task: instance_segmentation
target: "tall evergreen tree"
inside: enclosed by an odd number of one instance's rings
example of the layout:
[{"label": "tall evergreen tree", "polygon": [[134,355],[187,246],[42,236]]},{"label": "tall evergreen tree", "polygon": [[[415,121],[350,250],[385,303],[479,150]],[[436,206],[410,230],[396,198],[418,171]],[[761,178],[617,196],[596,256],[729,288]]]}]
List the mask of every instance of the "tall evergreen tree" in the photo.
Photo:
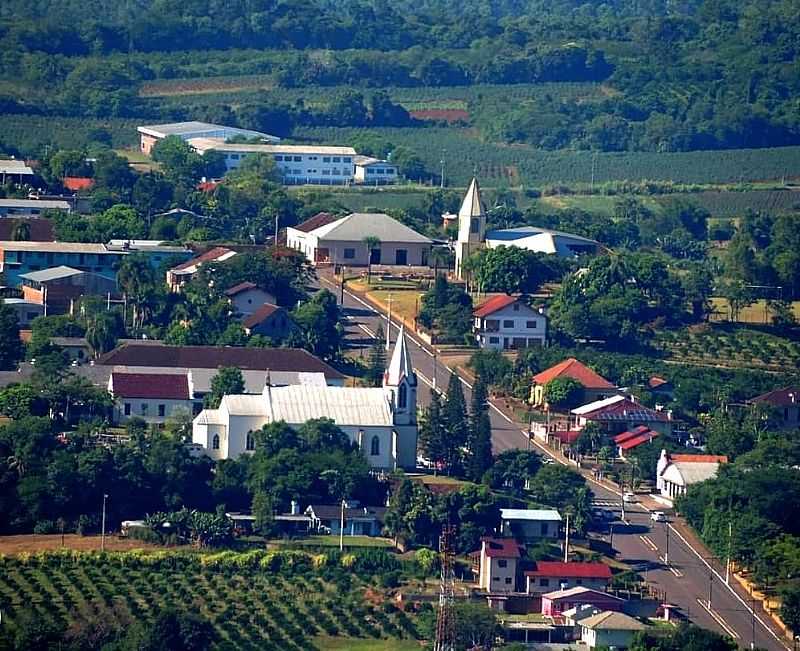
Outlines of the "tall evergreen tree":
[{"label": "tall evergreen tree", "polygon": [[368,386],[375,387],[380,387],[386,368],[386,357],[384,343],[385,334],[382,325],[379,324],[375,334],[375,339],[370,349],[367,368],[364,378]]},{"label": "tall evergreen tree", "polygon": [[5,370],[15,370],[18,363],[23,357],[23,349],[19,334],[19,328],[17,316],[14,310],[0,301],[0,369]]},{"label": "tall evergreen tree", "polygon": [[487,391],[486,384],[479,375],[472,389],[471,412],[469,434],[467,445],[468,453],[466,471],[472,481],[480,482],[485,472],[492,466],[491,424],[488,413]]},{"label": "tall evergreen tree", "polygon": [[446,400],[443,411],[444,419],[444,427],[447,437],[447,444],[448,454],[447,467],[452,472],[459,472],[462,462],[461,453],[463,448],[467,443],[469,432],[469,417],[461,381],[456,373],[451,373],[446,394]]},{"label": "tall evergreen tree", "polygon": [[419,446],[424,456],[438,467],[446,466],[450,457],[447,444],[448,438],[444,423],[443,407],[440,396],[435,390],[431,389],[430,406],[425,411],[421,420],[419,432]]}]

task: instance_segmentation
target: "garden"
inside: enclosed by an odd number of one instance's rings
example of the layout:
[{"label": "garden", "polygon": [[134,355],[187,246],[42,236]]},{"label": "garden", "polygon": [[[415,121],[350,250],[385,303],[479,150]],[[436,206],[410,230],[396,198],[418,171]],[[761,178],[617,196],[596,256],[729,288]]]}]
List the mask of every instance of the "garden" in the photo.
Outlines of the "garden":
[{"label": "garden", "polygon": [[[318,638],[342,640],[340,648],[350,648],[345,640],[352,639],[367,649],[406,648],[399,642],[420,637],[413,619],[387,599],[385,590],[377,587],[379,576],[396,576],[398,560],[382,551],[353,554],[301,552],[297,551],[199,554],[180,552],[159,552],[87,553],[64,551],[0,558],[0,605],[13,630],[15,619],[27,613],[65,628],[102,620],[119,629],[134,621],[151,621],[163,610],[190,610],[212,624],[219,648],[283,650],[329,648],[314,641]],[[370,647],[365,641],[376,640],[376,646]]]}]

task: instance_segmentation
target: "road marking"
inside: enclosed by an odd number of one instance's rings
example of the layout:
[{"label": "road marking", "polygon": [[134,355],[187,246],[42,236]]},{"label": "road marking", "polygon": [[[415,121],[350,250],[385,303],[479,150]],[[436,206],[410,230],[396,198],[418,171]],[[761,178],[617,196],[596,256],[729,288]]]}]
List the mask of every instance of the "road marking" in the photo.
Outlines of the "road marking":
[{"label": "road marking", "polygon": [[725,583],[724,579],[716,569],[711,566],[701,554],[690,545],[683,535],[670,524],[668,524],[669,529],[679,538],[688,549],[692,551],[713,574],[717,576],[722,585],[726,586],[733,595],[744,607],[746,612],[750,613],[759,624],[784,648],[789,650],[790,648],[755,612],[739,595],[731,586]]},{"label": "road marking", "polygon": [[696,600],[699,605],[710,614],[710,615],[723,629],[726,633],[735,639],[739,639],[740,635],[717,613],[713,609],[709,607],[708,603],[704,600],[697,598]]},{"label": "road marking", "polygon": [[375,333],[374,333],[365,325],[360,323],[359,322],[358,327],[373,339],[376,338]]},{"label": "road marking", "polygon": [[669,568],[672,573],[678,578],[682,578],[684,576],[682,572],[673,567],[670,566]]},{"label": "road marking", "polygon": [[416,374],[418,378],[422,380],[426,385],[432,388],[433,388],[433,384],[431,380],[424,376],[420,371],[416,370]]},{"label": "road marking", "polygon": [[642,541],[643,542],[654,551],[658,551],[658,548],[656,544],[649,537],[644,535],[640,535],[639,537]]}]

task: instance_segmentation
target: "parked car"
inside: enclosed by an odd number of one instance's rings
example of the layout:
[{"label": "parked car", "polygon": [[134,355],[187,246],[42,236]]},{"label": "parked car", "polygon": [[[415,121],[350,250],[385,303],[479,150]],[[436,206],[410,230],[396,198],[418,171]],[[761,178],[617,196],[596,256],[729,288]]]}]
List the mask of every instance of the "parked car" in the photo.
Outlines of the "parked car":
[{"label": "parked car", "polygon": [[638,500],[636,500],[636,496],[634,493],[630,492],[627,492],[623,493],[623,502],[628,503],[634,503]]},{"label": "parked car", "polygon": [[653,511],[651,514],[651,520],[654,522],[666,522],[667,520],[666,514],[662,511]]},{"label": "parked car", "polygon": [[542,460],[542,464],[545,465],[549,465],[555,463],[554,459],[550,457],[544,457]]}]

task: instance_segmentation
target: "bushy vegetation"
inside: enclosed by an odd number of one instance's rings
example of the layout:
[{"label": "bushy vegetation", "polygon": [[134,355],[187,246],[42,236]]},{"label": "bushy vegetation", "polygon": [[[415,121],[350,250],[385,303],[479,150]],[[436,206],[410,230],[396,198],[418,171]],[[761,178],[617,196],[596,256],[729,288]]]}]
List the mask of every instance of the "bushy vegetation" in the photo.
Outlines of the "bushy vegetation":
[{"label": "bushy vegetation", "polygon": [[[241,553],[196,554],[177,552],[133,552],[117,553],[56,552],[1,558],[0,597],[4,613],[4,624],[16,638],[46,631],[50,643],[61,642],[61,649],[85,649],[122,640],[134,622],[148,631],[165,625],[161,613],[192,611],[196,620],[179,615],[180,629],[196,631],[186,649],[203,650],[202,640],[211,640],[236,649],[311,649],[316,635],[368,638],[417,638],[416,622],[398,608],[364,599],[364,589],[378,577],[398,569],[398,561],[384,552],[373,551],[343,554],[331,551],[322,554],[294,551],[260,551]],[[161,630],[161,644],[169,639]],[[32,619],[39,622],[35,630],[31,624]],[[4,648],[35,648],[13,645]],[[138,646],[134,648],[165,648]]]}]

